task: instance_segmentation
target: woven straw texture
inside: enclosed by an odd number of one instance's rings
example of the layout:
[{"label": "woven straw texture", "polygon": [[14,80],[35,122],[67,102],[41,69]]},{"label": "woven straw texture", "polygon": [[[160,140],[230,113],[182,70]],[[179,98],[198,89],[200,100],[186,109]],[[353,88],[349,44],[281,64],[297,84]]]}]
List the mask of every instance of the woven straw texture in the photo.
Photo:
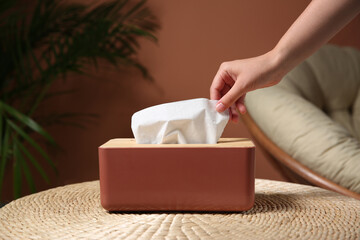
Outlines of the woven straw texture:
[{"label": "woven straw texture", "polygon": [[253,209],[240,213],[113,213],[109,213],[100,206],[99,181],[68,185],[27,196],[12,202],[0,209],[0,238],[5,239],[278,239],[360,239],[360,202],[356,200],[319,188],[295,184],[265,180],[256,180],[256,199]]}]

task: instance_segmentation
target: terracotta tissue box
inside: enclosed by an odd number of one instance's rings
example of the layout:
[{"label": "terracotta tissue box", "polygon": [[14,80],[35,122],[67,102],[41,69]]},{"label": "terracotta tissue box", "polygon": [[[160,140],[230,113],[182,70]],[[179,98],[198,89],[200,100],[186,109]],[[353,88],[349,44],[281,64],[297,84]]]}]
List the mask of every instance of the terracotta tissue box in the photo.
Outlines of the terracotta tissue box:
[{"label": "terracotta tissue box", "polygon": [[242,211],[250,209],[254,203],[254,164],[255,146],[250,140],[242,138],[221,138],[217,144],[137,144],[134,139],[113,139],[99,147],[100,188],[101,204],[106,210],[113,211]]}]

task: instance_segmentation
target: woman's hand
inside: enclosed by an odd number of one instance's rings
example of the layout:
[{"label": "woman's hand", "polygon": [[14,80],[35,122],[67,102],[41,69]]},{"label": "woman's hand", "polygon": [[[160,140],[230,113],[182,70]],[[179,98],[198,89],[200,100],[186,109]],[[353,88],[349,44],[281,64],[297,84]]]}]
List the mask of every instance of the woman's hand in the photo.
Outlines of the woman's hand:
[{"label": "woman's hand", "polygon": [[281,63],[281,59],[280,54],[276,54],[274,50],[263,55],[252,58],[227,62],[222,63],[218,71],[213,80],[210,90],[210,98],[214,100],[219,100],[216,109],[218,112],[222,112],[229,108],[230,108],[231,118],[232,121],[237,122],[239,117],[237,111],[238,109],[241,114],[243,114],[247,111],[244,103],[246,93],[253,90],[274,85],[278,83],[285,74],[287,72],[285,67]]}]

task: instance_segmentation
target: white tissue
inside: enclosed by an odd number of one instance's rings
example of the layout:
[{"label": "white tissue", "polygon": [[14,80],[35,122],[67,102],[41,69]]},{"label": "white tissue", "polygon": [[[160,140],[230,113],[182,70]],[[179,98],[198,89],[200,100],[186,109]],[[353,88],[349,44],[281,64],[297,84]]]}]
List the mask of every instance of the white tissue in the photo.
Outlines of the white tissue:
[{"label": "white tissue", "polygon": [[216,144],[222,133],[229,119],[229,114],[228,110],[222,113],[218,113],[215,109],[217,101],[203,98],[194,99],[163,104],[150,107],[137,112],[132,117],[131,127],[137,144],[193,144],[197,143],[202,144]]}]

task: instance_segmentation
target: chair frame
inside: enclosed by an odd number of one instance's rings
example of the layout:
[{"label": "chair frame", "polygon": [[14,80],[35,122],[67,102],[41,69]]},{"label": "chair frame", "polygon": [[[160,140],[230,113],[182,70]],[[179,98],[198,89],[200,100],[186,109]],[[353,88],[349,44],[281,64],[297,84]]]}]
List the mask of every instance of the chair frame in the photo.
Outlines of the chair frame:
[{"label": "chair frame", "polygon": [[267,137],[265,133],[259,128],[252,118],[249,113],[247,113],[241,116],[244,123],[252,136],[253,136],[255,144],[261,149],[265,156],[269,159],[272,164],[282,175],[286,180],[291,182],[317,186],[349,196],[354,198],[360,200],[360,194],[356,193],[329,180],[320,175],[293,158],[281,149]]}]

